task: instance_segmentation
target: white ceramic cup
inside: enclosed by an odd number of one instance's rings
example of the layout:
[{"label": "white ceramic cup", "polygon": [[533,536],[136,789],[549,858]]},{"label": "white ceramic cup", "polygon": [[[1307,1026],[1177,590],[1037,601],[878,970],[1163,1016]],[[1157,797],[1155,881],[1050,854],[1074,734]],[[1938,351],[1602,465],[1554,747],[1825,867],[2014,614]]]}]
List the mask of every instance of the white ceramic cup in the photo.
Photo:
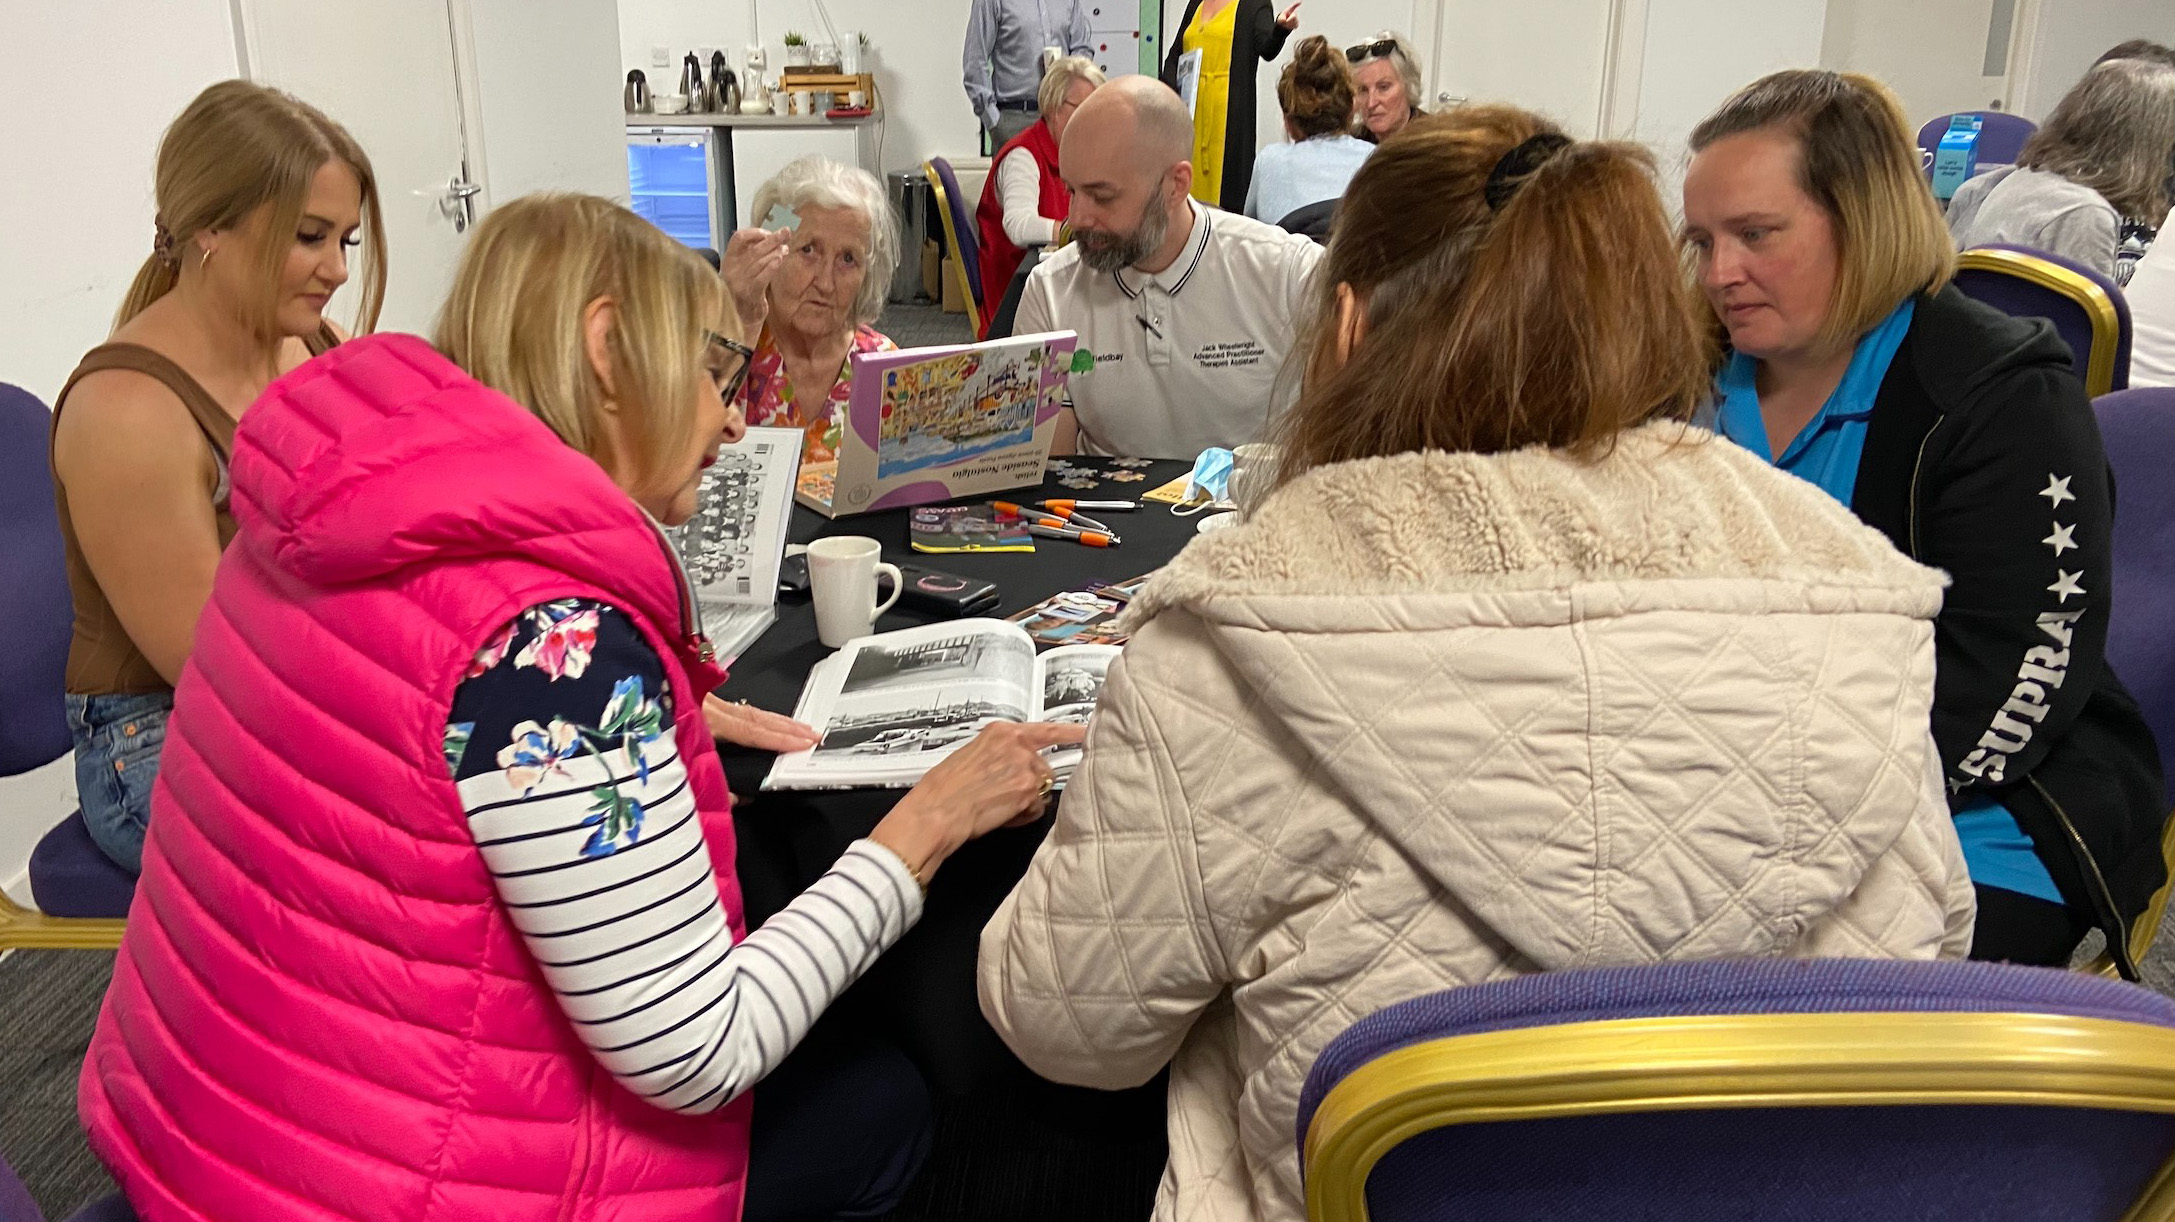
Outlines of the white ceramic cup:
[{"label": "white ceramic cup", "polygon": [[847,107],[857,109],[864,107],[867,102],[867,94],[861,90],[852,90],[847,93]]},{"label": "white ceramic cup", "polygon": [[[880,545],[875,539],[858,536],[838,536],[819,539],[808,545],[807,558],[819,639],[825,647],[836,648],[853,639],[871,634],[875,619],[897,602],[904,585],[899,568],[880,561]],[[877,600],[877,575],[888,575],[893,586],[888,599]]]}]

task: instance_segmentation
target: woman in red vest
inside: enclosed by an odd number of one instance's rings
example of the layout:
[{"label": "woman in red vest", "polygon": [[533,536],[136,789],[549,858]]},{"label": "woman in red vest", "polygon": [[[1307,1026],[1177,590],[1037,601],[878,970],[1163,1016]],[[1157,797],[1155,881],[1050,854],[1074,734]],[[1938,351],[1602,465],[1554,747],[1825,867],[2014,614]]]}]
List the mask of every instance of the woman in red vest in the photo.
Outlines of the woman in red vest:
[{"label": "woman in red vest", "polygon": [[1105,80],[1104,72],[1084,55],[1059,58],[1046,70],[1038,94],[1039,120],[1002,147],[994,159],[976,212],[984,299],[990,308],[984,312],[981,338],[986,338],[990,322],[1024,256],[1024,247],[1056,244],[1069,211],[1069,195],[1058,170],[1059,144],[1072,112]]}]

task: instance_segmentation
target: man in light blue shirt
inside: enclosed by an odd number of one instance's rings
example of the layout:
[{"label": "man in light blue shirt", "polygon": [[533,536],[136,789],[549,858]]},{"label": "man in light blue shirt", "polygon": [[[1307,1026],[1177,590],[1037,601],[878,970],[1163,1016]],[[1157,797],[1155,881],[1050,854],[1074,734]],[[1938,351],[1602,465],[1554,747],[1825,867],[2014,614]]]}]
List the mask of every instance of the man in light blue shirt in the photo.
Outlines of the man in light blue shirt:
[{"label": "man in light blue shirt", "polygon": [[1037,92],[1042,76],[1044,48],[1059,48],[1061,54],[1093,56],[1083,0],[974,0],[967,25],[964,53],[964,88],[995,152],[1037,119]]}]

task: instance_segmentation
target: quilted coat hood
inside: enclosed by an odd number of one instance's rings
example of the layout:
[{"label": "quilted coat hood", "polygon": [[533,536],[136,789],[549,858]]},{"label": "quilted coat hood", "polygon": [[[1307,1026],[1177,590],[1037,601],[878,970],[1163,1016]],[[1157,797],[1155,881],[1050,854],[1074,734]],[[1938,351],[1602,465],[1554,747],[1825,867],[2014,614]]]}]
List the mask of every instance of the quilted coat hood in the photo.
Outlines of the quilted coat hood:
[{"label": "quilted coat hood", "polygon": [[[1867,777],[1866,758],[1903,768],[1884,748],[1894,727],[1860,726],[1858,692],[1895,706],[1899,674],[1924,671],[1886,720],[1927,716],[1932,621],[1945,577],[1910,561],[1821,491],[1698,429],[1662,423],[1626,433],[1610,454],[1589,463],[1540,449],[1491,456],[1427,452],[1340,464],[1307,473],[1276,492],[1241,526],[1199,538],[1150,584],[1127,614],[1133,630],[1174,609],[1197,616],[1228,665],[1307,755],[1290,766],[1328,778],[1352,809],[1539,968],[1714,953],[1743,953],[1767,938],[1784,947],[1844,902],[1914,817],[1914,805]],[[1847,634],[1744,632],[1777,617],[1861,617]],[[1832,656],[1863,627],[1866,657]]]}]

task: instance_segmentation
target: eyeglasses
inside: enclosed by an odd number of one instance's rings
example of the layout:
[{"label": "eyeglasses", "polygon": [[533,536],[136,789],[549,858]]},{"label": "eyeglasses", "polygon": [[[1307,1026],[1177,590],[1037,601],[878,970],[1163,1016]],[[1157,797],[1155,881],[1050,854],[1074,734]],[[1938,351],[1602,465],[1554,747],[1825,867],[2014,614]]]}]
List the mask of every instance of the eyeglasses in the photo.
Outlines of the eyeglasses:
[{"label": "eyeglasses", "polygon": [[751,347],[713,332],[705,332],[709,344],[723,347],[740,357],[740,365],[727,384],[720,392],[722,399],[729,404],[736,398],[748,374],[754,353]]},{"label": "eyeglasses", "polygon": [[1388,57],[1394,54],[1398,48],[1395,39],[1384,39],[1373,42],[1358,44],[1346,48],[1345,53],[1350,63],[1357,64],[1370,59]]}]

